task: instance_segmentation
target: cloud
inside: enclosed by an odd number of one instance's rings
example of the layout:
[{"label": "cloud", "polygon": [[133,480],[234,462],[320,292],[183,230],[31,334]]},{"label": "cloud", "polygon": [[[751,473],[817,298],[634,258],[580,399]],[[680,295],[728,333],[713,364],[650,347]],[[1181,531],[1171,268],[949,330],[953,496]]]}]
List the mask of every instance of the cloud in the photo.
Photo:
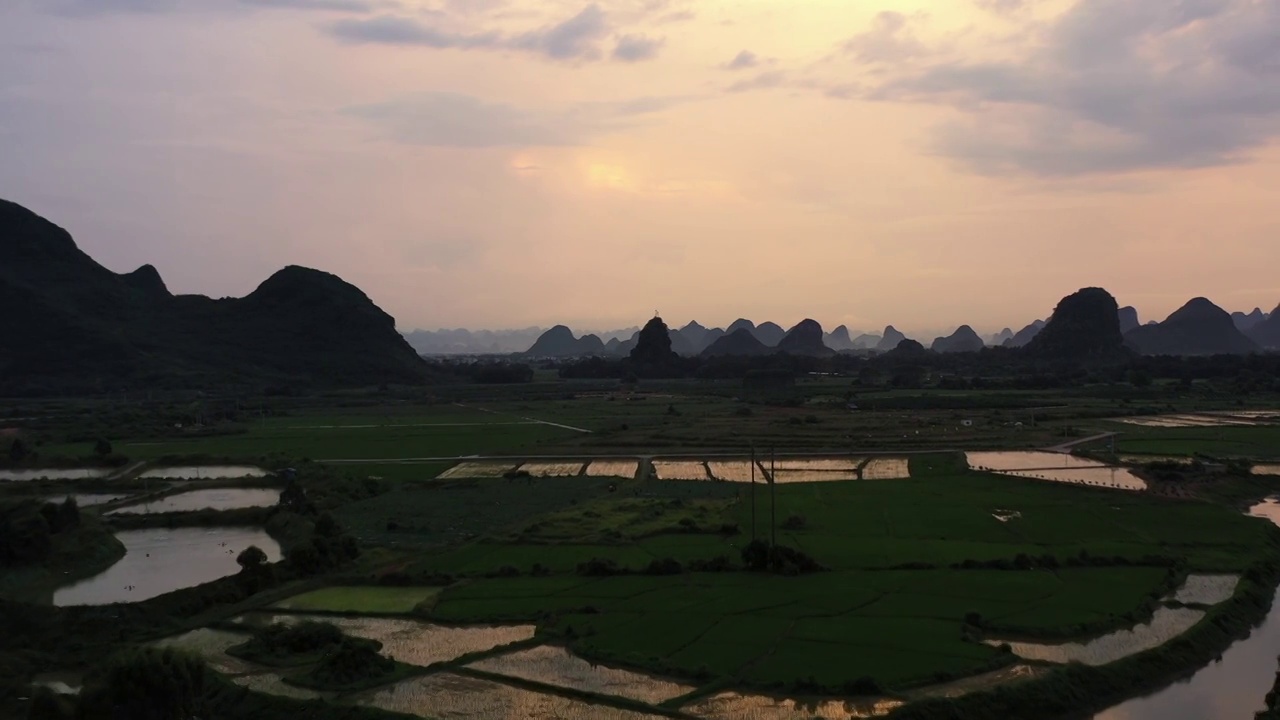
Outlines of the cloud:
[{"label": "cloud", "polygon": [[362,13],[373,12],[375,8],[373,3],[365,0],[238,0],[241,4],[246,5],[270,8],[296,9],[347,12]]},{"label": "cloud", "polygon": [[383,15],[364,19],[347,19],[334,22],[329,27],[330,34],[345,42],[356,44],[366,43],[400,45],[415,45],[441,49],[454,48],[465,49],[502,47],[504,42],[500,35],[493,33],[467,34],[436,29],[413,19],[403,17]]},{"label": "cloud", "polygon": [[1004,15],[1008,15],[1020,12],[1031,4],[1031,0],[975,0],[975,4],[981,9],[998,14]]},{"label": "cloud", "polygon": [[751,78],[733,83],[726,90],[734,93],[755,90],[776,88],[785,85],[788,79],[786,74],[780,71],[767,71],[756,75]]},{"label": "cloud", "polygon": [[652,38],[642,35],[624,35],[619,38],[613,53],[613,59],[625,62],[635,62],[655,58],[665,42],[664,38]]},{"label": "cloud", "polygon": [[604,13],[597,4],[592,3],[574,16],[560,23],[535,31],[525,33],[512,39],[510,43],[512,47],[542,54],[550,58],[559,60],[582,59],[598,59],[601,54],[597,42],[611,32]]},{"label": "cloud", "polygon": [[[234,3],[210,0],[31,0],[33,5],[47,12],[66,15],[96,15],[112,13],[157,13],[200,8],[223,8]],[[235,4],[253,7],[317,11],[361,13],[373,12],[376,8],[374,0],[233,0]]]},{"label": "cloud", "polygon": [[[555,60],[596,60],[603,56],[600,46],[602,40],[612,34],[613,30],[605,14],[594,2],[575,15],[559,23],[511,36],[507,36],[495,31],[463,32],[444,29],[415,18],[393,15],[385,15],[367,18],[341,20],[330,24],[327,29],[335,37],[345,42],[363,44],[367,43],[422,46],[437,49],[479,49],[516,50],[533,53]],[[645,49],[629,47],[623,52]]]},{"label": "cloud", "polygon": [[744,49],[737,54],[733,59],[726,64],[726,69],[735,71],[757,67],[760,63],[760,58],[753,52]]},{"label": "cloud", "polygon": [[582,144],[594,136],[635,126],[644,118],[697,99],[693,96],[644,97],[622,102],[602,102],[581,104],[562,111],[526,109],[455,93],[433,92],[418,94],[375,104],[347,108],[342,112],[380,126],[393,141],[405,144],[441,147],[470,148],[565,146]]},{"label": "cloud", "polygon": [[562,118],[556,118],[540,113],[522,110],[506,104],[487,102],[471,96],[452,93],[424,93],[387,102],[350,108],[345,112],[383,126],[393,140],[406,144],[433,146],[475,148],[514,146],[552,146],[574,144],[578,129],[568,127]]},{"label": "cloud", "polygon": [[1245,0],[1136,0],[1118,5],[1108,0],[1080,0],[1045,26],[1022,58],[1003,62],[935,64],[898,74],[872,87],[864,96],[875,100],[938,104],[959,110],[963,118],[939,127],[932,141],[933,149],[980,173],[1025,173],[1044,176],[1068,176],[1162,168],[1191,168],[1235,163],[1280,134],[1280,3]]},{"label": "cloud", "polygon": [[896,63],[930,54],[932,51],[916,38],[909,25],[910,18],[902,13],[894,11],[883,11],[875,16],[871,29],[847,40],[842,47],[845,52],[864,63]]},{"label": "cloud", "polygon": [[174,10],[179,7],[179,0],[48,0],[42,3],[32,0],[32,5],[53,14],[72,15],[96,15],[116,12],[135,13],[154,13]]}]

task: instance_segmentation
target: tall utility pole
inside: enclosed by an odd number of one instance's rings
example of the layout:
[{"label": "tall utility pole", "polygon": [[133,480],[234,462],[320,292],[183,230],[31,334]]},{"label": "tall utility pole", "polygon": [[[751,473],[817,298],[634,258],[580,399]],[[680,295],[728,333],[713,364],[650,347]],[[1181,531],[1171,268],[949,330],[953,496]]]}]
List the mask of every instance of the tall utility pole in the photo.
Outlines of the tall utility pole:
[{"label": "tall utility pole", "polygon": [[776,546],[776,447],[771,449],[771,469],[768,477],[771,495],[771,554]]},{"label": "tall utility pole", "polygon": [[751,451],[751,526],[751,535],[753,544],[756,539],[756,531],[757,527],[756,514],[756,451],[753,444]]}]

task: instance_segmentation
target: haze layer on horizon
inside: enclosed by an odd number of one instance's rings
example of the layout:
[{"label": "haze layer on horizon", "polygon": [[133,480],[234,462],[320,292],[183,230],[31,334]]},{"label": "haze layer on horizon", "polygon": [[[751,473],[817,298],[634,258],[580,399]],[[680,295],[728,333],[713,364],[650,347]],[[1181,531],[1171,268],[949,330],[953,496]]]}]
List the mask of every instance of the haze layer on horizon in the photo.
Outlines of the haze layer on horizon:
[{"label": "haze layer on horizon", "polygon": [[1280,219],[1280,3],[1264,0],[1002,0],[883,2],[740,0],[20,0],[0,4],[0,193],[68,228],[86,252],[118,272],[154,263],[173,291],[242,296],[284,264],[300,264],[335,272],[364,290],[405,328],[626,327],[645,321],[656,308],[672,318],[773,320],[788,325],[807,316],[856,328],[1020,327],[1081,286],[1104,286],[1147,319],[1161,319],[1192,296],[1204,295],[1232,311],[1280,302]]}]

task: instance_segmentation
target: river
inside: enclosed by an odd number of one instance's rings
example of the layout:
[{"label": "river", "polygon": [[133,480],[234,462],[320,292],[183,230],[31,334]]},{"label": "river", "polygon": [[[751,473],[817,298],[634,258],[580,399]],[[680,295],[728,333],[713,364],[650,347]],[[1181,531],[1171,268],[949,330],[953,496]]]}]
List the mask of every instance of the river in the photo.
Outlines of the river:
[{"label": "river", "polygon": [[[1265,709],[1265,696],[1271,690],[1277,671],[1277,657],[1280,653],[1280,602],[1273,602],[1272,607],[1261,625],[1253,630],[1247,638],[1237,641],[1226,650],[1220,659],[1203,668],[1188,678],[1149,695],[1129,700],[1094,716],[1094,720],[1252,720],[1255,713]],[[1280,526],[1280,514],[1266,512],[1276,507],[1272,500],[1257,507],[1253,514],[1267,518]]]}]

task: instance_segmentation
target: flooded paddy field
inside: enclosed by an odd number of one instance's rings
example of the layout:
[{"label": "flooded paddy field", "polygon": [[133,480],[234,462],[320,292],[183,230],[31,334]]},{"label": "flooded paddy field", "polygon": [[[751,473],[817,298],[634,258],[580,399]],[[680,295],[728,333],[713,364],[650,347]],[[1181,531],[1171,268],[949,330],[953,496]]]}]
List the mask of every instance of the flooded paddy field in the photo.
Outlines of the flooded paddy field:
[{"label": "flooded paddy field", "polygon": [[[1008,642],[1014,654],[1028,660],[1063,664],[1077,662],[1093,666],[1104,665],[1141,652],[1155,648],[1187,631],[1204,617],[1204,611],[1185,608],[1162,608],[1157,608],[1151,620],[1130,629],[1118,631],[1089,641],[1054,644],[1023,642]],[[1005,641],[989,639],[988,644],[998,645]]]},{"label": "flooded paddy field", "polygon": [[905,704],[901,701],[890,699],[843,700],[835,699],[795,700],[729,691],[716,694],[684,706],[682,710],[698,717],[710,720],[796,720],[800,718],[824,720],[848,720],[852,718],[875,718],[884,716]]},{"label": "flooded paddy field", "polygon": [[263,671],[263,667],[251,662],[234,657],[226,653],[227,649],[243,644],[251,638],[248,633],[233,632],[208,628],[202,628],[157,641],[152,646],[159,648],[170,648],[186,652],[201,658],[215,671],[227,675],[234,675]]},{"label": "flooded paddy field", "polygon": [[15,482],[39,480],[82,480],[99,479],[107,477],[112,471],[98,468],[49,468],[47,469],[0,469],[0,482],[11,481]]},{"label": "flooded paddy field", "polygon": [[564,648],[545,645],[513,653],[488,658],[466,666],[477,670],[593,693],[617,696],[654,704],[693,692],[695,686],[592,663],[575,656]]},{"label": "flooded paddy field", "polygon": [[656,460],[652,463],[657,479],[662,480],[706,480],[711,478],[705,463],[700,461],[662,460]]},{"label": "flooded paddy field", "polygon": [[153,501],[118,508],[107,514],[153,514],[205,510],[225,510],[264,507],[269,507],[279,502],[280,491],[273,489],[245,488],[215,488],[188,491],[172,495]]},{"label": "flooded paddy field", "polygon": [[890,480],[910,478],[909,462],[904,458],[873,458],[861,469],[861,477],[866,480],[878,480],[885,479]]},{"label": "flooded paddy field", "polygon": [[1280,476],[1280,464],[1265,464],[1261,465],[1256,465],[1251,468],[1252,475],[1273,475]]},{"label": "flooded paddy field", "polygon": [[[531,639],[537,629],[532,625],[453,627],[406,619],[362,617],[326,617],[322,621],[335,625],[349,635],[378,641],[383,644],[381,653],[399,662],[425,667],[437,663],[451,661],[465,655]],[[303,619],[298,616],[263,613],[252,613],[241,618],[240,622],[247,626],[265,626],[276,622],[293,623]]]},{"label": "flooded paddy field", "polygon": [[549,462],[544,461],[525,462],[517,470],[526,472],[535,477],[575,477],[581,475],[585,463],[581,461]]},{"label": "flooded paddy field", "polygon": [[312,591],[286,599],[271,606],[275,609],[299,612],[365,613],[370,614],[406,614],[412,612],[415,608],[437,596],[441,589],[433,587],[337,586]]},{"label": "flooded paddy field", "polygon": [[60,503],[69,497],[73,499],[79,507],[91,507],[105,504],[128,498],[130,494],[100,493],[65,493],[63,494],[50,495],[43,498],[47,502],[51,502]]},{"label": "flooded paddy field", "polygon": [[597,460],[589,462],[584,475],[592,477],[617,477],[627,479],[634,479],[640,466],[638,460]]},{"label": "flooded paddy field", "polygon": [[102,573],[56,590],[53,599],[54,605],[101,605],[120,602],[138,602],[179,589],[194,586],[239,572],[240,568],[236,562],[237,555],[249,546],[256,546],[264,551],[271,562],[281,559],[281,549],[277,542],[262,529],[238,527],[161,528],[123,531],[116,534],[126,549],[126,555]]},{"label": "flooded paddy field", "polygon": [[1185,582],[1170,598],[1175,601],[1188,604],[1213,605],[1226,601],[1233,595],[1241,579],[1236,575],[1199,575],[1193,574],[1188,576]]},{"label": "flooded paddy field", "polygon": [[1095,460],[1064,454],[1032,451],[998,452],[969,452],[965,455],[971,469],[1018,477],[1056,482],[1135,491],[1147,490],[1147,483],[1125,467],[1111,467]]},{"label": "flooded paddy field", "polygon": [[967,461],[972,470],[1002,472],[1020,470],[1092,468],[1105,467],[1105,463],[1091,459],[1068,454],[1039,451],[1002,451],[974,452],[965,452]]},{"label": "flooded paddy field", "polygon": [[[1239,416],[1220,414],[1173,414],[1169,415],[1121,418],[1117,422],[1151,428],[1190,428],[1201,427],[1206,428],[1236,426],[1252,426],[1261,424],[1260,420],[1244,416]],[[1255,416],[1261,418],[1266,416]]]},{"label": "flooded paddy field", "polygon": [[762,482],[766,480],[766,475],[759,465],[749,460],[734,460],[732,461],[708,461],[708,467],[712,476],[717,480],[728,482],[748,483],[753,481]]},{"label": "flooded paddy field", "polygon": [[437,479],[478,478],[498,478],[515,469],[517,461],[474,461],[462,462],[439,475]]},{"label": "flooded paddy field", "polygon": [[313,700],[323,698],[325,694],[310,689],[298,687],[284,682],[282,677],[279,673],[271,672],[262,672],[253,674],[241,675],[231,678],[231,682],[255,692],[301,700]]},{"label": "flooded paddy field", "polygon": [[452,720],[488,720],[524,718],[554,718],[558,720],[656,720],[665,716],[615,708],[518,688],[491,681],[449,673],[438,673],[411,679],[363,695],[355,699],[356,704],[431,718],[448,718]]},{"label": "flooded paddy field", "polygon": [[188,480],[217,479],[237,479],[266,477],[269,473],[261,468],[250,466],[217,465],[219,466],[180,466],[148,468],[139,477],[153,479]]}]

